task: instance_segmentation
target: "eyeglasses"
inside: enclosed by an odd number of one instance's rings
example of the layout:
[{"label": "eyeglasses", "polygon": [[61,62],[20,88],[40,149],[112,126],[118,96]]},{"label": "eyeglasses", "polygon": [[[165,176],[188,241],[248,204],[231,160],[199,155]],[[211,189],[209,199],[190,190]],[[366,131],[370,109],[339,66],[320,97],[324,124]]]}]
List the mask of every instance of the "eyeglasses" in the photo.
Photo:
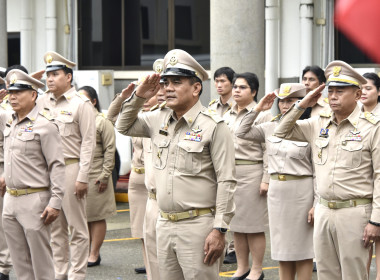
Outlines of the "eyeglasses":
[{"label": "eyeglasses", "polygon": [[233,88],[235,91],[237,89],[244,90],[248,88],[250,87],[248,86],[243,86],[245,85],[238,86],[240,85],[234,85]]}]

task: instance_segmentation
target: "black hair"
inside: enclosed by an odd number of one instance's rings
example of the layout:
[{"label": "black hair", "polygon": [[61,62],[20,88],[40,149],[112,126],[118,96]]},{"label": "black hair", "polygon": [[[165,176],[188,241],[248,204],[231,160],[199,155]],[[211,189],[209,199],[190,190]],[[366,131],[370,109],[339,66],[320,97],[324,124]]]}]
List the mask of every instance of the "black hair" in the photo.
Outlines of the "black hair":
[{"label": "black hair", "polygon": [[256,91],[256,93],[254,97],[254,101],[257,102],[257,98],[259,87],[259,81],[257,75],[253,73],[249,72],[243,72],[245,73],[235,74],[233,80],[233,84],[235,84],[236,80],[239,78],[246,80],[251,90],[251,92]]},{"label": "black hair", "polygon": [[[380,78],[377,73],[372,72],[368,72],[363,75],[364,78],[371,80],[376,88],[376,89],[379,93],[380,89]],[[380,96],[378,96],[378,104],[380,101]]]},{"label": "black hair", "polygon": [[315,65],[311,66],[306,66],[303,70],[302,75],[302,79],[307,72],[311,72],[315,74],[317,77],[320,84],[324,83],[326,82],[326,78],[325,75],[324,70],[319,67],[320,66]]},{"label": "black hair", "polygon": [[235,73],[233,69],[229,67],[222,67],[218,69],[217,69],[214,74],[214,80],[224,74],[231,83],[233,82],[234,75]]},{"label": "black hair", "polygon": [[28,70],[23,66],[21,65],[13,65],[9,67],[8,67],[5,72],[4,75],[5,73],[5,78],[7,74],[12,70],[17,69],[22,71],[26,73],[27,74],[28,74]]},{"label": "black hair", "polygon": [[[73,70],[71,68],[65,67],[62,69],[64,71],[65,75],[70,74],[71,74],[71,78],[70,83],[72,83],[73,79]],[[96,91],[95,92],[96,94]]]},{"label": "black hair", "polygon": [[92,103],[95,99],[96,100],[96,104],[94,105],[98,112],[101,112],[101,109],[99,100],[98,95],[96,91],[93,87],[89,86],[84,86],[80,88],[77,91],[83,90],[87,92],[89,94],[90,98],[89,98]]},{"label": "black hair", "polygon": [[198,82],[201,84],[201,89],[198,96],[200,96],[202,93],[203,89],[203,85],[201,80],[197,77],[184,77],[186,78],[190,79],[189,80],[190,85],[192,85]]}]

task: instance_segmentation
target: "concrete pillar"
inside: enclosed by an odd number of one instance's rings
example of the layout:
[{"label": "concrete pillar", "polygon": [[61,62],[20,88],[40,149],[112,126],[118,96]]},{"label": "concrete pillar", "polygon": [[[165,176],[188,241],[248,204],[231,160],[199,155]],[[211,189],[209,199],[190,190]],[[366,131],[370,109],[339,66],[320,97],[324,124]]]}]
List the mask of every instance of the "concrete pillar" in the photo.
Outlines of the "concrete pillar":
[{"label": "concrete pillar", "polygon": [[279,0],[266,0],[265,15],[265,26],[266,30],[265,39],[266,44],[265,45],[265,88],[267,93],[279,87],[279,23]]},{"label": "concrete pillar", "polygon": [[0,0],[0,38],[2,38],[0,41],[0,67],[8,68],[8,62],[7,57],[8,59],[7,42],[8,44],[7,35],[7,9],[6,0]]},{"label": "concrete pillar", "polygon": [[46,13],[45,17],[46,35],[46,50],[44,51],[56,51],[57,49],[56,45],[57,43],[57,28],[56,7],[56,1],[54,0],[45,0]]},{"label": "concrete pillar", "polygon": [[301,0],[300,7],[300,35],[299,39],[300,43],[300,69],[304,69],[307,65],[312,65],[313,61],[312,59],[313,49],[313,9],[314,7],[313,0]]},{"label": "concrete pillar", "polygon": [[34,0],[22,0],[21,5],[21,19],[20,38],[20,42],[21,64],[27,68],[29,72],[33,72],[32,65],[32,36],[33,22],[32,18],[33,4]]},{"label": "concrete pillar", "polygon": [[[211,40],[210,44],[211,66],[211,77],[216,69],[225,66],[229,66],[237,72],[253,72],[257,74],[259,78],[259,98],[264,95],[265,89],[264,77],[265,59],[265,1],[259,0],[238,0],[234,1],[228,0],[210,0],[211,9],[210,22],[211,27],[210,34]],[[211,100],[218,96],[213,86],[211,86]]]}]

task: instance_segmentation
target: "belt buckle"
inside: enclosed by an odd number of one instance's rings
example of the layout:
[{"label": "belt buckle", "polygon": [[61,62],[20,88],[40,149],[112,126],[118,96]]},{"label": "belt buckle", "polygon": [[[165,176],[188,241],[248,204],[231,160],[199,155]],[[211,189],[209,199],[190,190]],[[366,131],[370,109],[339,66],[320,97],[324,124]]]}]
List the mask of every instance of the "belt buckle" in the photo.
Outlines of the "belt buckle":
[{"label": "belt buckle", "polygon": [[168,214],[168,219],[171,221],[178,221],[178,215],[173,213],[172,214]]},{"label": "belt buckle", "polygon": [[278,174],[278,179],[281,181],[286,181],[286,176],[282,174]]},{"label": "belt buckle", "polygon": [[331,209],[336,209],[337,207],[337,203],[335,201],[332,201],[328,202],[328,207]]},{"label": "belt buckle", "polygon": [[10,192],[11,195],[14,196],[18,196],[18,194],[17,190],[11,189]]},{"label": "belt buckle", "polygon": [[141,172],[140,168],[134,168],[134,171],[139,174],[141,174]]}]

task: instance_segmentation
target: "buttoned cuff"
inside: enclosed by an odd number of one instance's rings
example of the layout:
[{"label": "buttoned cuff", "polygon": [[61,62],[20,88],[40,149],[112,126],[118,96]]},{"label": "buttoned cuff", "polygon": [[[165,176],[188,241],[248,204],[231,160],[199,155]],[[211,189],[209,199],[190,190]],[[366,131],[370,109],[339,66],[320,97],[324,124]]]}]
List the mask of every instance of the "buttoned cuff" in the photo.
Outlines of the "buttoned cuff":
[{"label": "buttoned cuff", "polygon": [[77,181],[84,183],[88,183],[89,179],[88,177],[88,173],[87,173],[80,171],[79,172],[77,177]]},{"label": "buttoned cuff", "polygon": [[102,173],[97,179],[97,181],[99,181],[104,184],[107,184],[109,179],[109,177],[105,176],[106,175]]},{"label": "buttoned cuff", "polygon": [[373,207],[370,220],[373,222],[378,223],[380,223],[380,209],[374,209]]},{"label": "buttoned cuff", "polygon": [[214,220],[213,228],[225,228],[229,229],[229,224],[230,220],[229,217],[227,222],[226,220],[226,216],[222,214],[216,214]]},{"label": "buttoned cuff", "polygon": [[60,198],[56,197],[51,197],[48,205],[49,207],[59,210],[61,209],[62,200]]}]

